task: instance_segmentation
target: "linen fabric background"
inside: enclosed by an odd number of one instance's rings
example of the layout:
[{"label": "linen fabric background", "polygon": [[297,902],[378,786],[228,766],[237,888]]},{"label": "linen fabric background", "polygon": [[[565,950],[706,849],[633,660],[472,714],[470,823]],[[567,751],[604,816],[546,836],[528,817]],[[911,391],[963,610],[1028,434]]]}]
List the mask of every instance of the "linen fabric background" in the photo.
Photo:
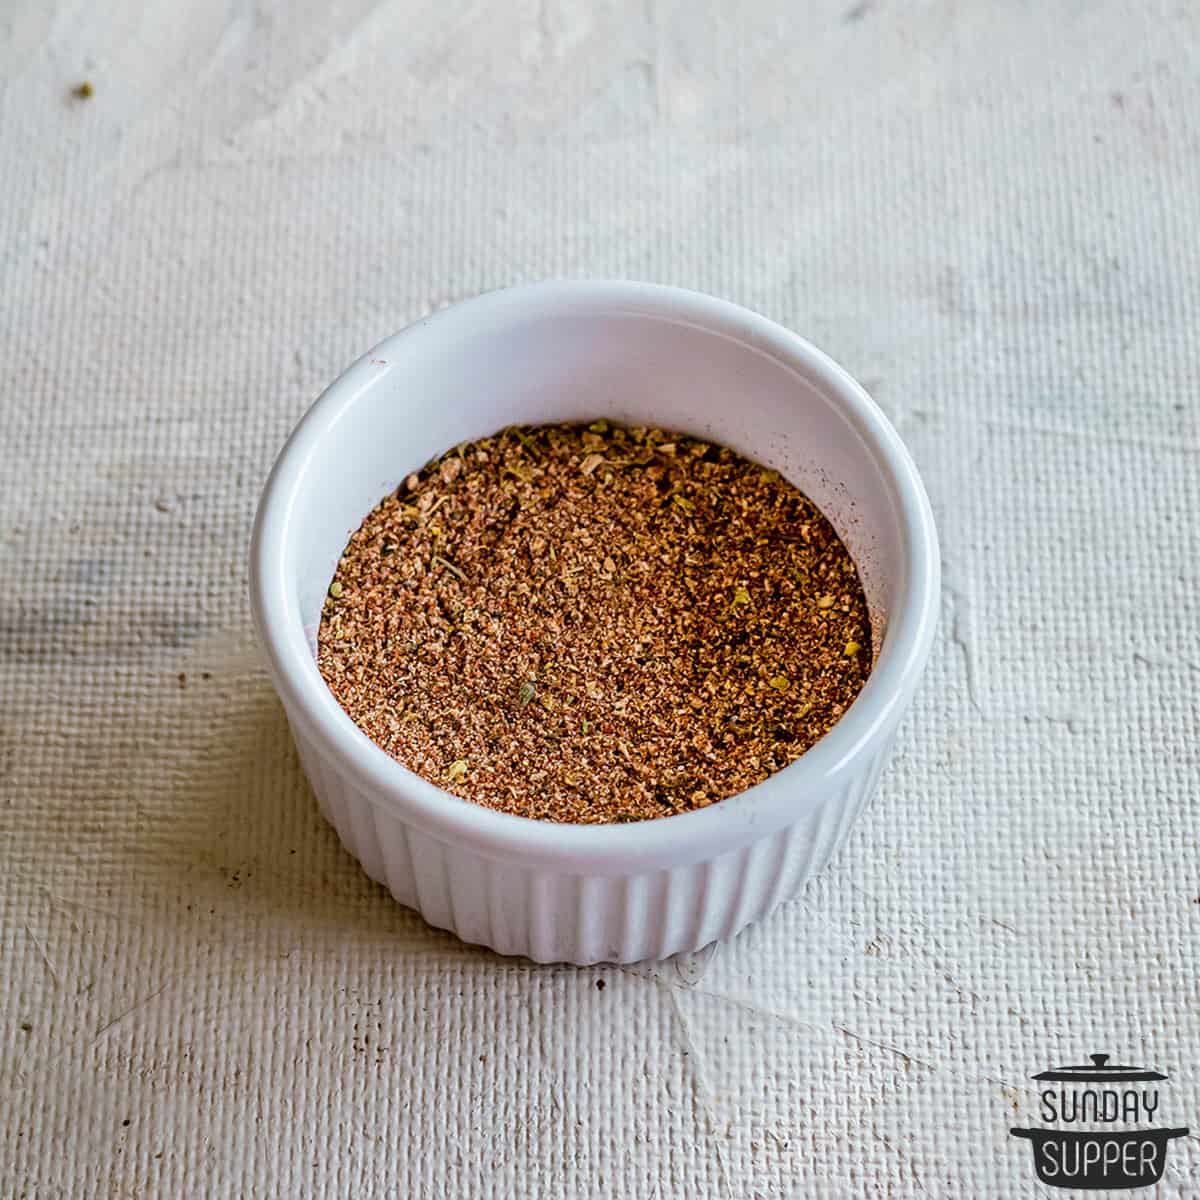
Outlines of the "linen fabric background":
[{"label": "linen fabric background", "polygon": [[[1037,1124],[1034,1072],[1097,1052],[1166,1072],[1160,1123],[1200,1128],[1198,764],[1200,365],[1200,7],[1186,3],[942,0],[531,2],[348,0],[338,3],[10,0],[0,17],[0,565],[0,1197],[216,1196],[973,1197],[1048,1196],[1010,1125]],[[730,943],[656,966],[575,970],[501,959],[431,930],[363,876],[319,817],[248,629],[247,540],[259,489],[283,438],[324,384],[373,342],[443,304],[501,285],[555,276],[632,277],[708,290],[759,310],[817,342],[865,382],[913,448],[944,538],[945,584],[940,641],[878,798],[833,867],[775,915]],[[1160,1196],[1200,1194],[1200,1138],[1173,1142]]]}]

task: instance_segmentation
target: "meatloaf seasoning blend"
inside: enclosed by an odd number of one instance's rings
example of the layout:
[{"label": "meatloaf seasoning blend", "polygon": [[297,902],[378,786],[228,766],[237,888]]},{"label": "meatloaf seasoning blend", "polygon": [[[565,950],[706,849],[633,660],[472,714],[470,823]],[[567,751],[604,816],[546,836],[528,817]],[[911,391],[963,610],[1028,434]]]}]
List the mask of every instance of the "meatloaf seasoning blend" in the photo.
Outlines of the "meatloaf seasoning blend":
[{"label": "meatloaf seasoning blend", "polygon": [[620,428],[601,421],[514,429],[457,447],[413,476],[374,509],[350,539],[329,590],[319,633],[318,665],[336,699],[366,734],[408,768],[466,800],[523,816],[553,821],[595,823],[651,819],[700,808],[744,790],[797,759],[834,725],[866,681],[872,659],[867,606],[853,561],[821,511],[785,479],[721,446],[657,430]]}]

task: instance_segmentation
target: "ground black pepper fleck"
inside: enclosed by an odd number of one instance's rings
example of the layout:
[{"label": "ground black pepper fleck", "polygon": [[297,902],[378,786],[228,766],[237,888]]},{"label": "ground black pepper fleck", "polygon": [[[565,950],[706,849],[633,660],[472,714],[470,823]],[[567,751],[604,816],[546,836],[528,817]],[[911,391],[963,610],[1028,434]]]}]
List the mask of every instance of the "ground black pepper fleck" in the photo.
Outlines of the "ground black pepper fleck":
[{"label": "ground black pepper fleck", "polygon": [[864,684],[873,660],[867,606],[853,561],[821,511],[788,481],[726,448],[658,430],[627,429],[598,422],[514,429],[456,448],[412,476],[376,507],[350,539],[330,587],[319,630],[318,665],[335,697],[365,733],[406,766],[461,797],[508,812],[549,821],[594,823],[649,819],[697,809],[744,790],[797,759],[833,726]]}]

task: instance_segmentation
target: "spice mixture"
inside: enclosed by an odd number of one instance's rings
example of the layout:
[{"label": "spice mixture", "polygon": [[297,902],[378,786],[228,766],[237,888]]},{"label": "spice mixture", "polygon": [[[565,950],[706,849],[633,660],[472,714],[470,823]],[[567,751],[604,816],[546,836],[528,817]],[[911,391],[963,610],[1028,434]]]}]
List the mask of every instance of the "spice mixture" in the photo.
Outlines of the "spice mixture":
[{"label": "spice mixture", "polygon": [[761,781],[801,755],[831,728],[865,683],[872,659],[867,607],[852,559],[822,513],[788,481],[726,448],[657,430],[627,429],[598,422],[514,429],[456,448],[408,479],[373,510],[349,541],[330,588],[319,633],[318,666],[336,698],[364,732],[410,769],[463,798],[518,815],[562,822],[614,822],[662,817],[711,804]]}]

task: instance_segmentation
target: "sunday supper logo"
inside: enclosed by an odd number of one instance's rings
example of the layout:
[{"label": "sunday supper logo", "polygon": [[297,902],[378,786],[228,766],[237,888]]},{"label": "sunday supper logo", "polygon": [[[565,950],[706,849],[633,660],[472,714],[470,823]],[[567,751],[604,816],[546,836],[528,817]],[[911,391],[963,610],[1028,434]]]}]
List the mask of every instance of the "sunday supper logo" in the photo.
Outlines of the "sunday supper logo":
[{"label": "sunday supper logo", "polygon": [[1035,1173],[1041,1182],[1053,1187],[1103,1190],[1148,1187],[1158,1182],[1164,1172],[1169,1142],[1190,1132],[1185,1128],[1154,1127],[1159,1118],[1159,1084],[1168,1077],[1156,1071],[1109,1063],[1107,1054],[1092,1054],[1090,1064],[1068,1066],[1044,1071],[1032,1077],[1042,1083],[1038,1105],[1043,1128],[1011,1128],[1011,1135],[1032,1141]]}]

